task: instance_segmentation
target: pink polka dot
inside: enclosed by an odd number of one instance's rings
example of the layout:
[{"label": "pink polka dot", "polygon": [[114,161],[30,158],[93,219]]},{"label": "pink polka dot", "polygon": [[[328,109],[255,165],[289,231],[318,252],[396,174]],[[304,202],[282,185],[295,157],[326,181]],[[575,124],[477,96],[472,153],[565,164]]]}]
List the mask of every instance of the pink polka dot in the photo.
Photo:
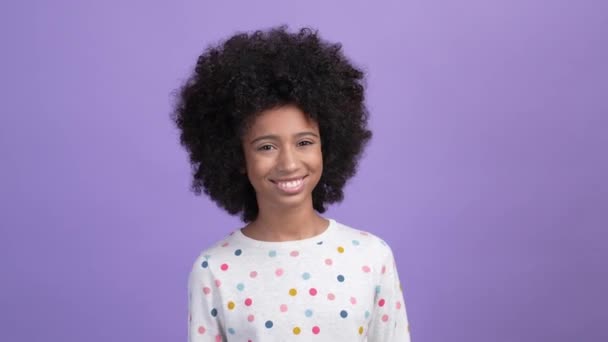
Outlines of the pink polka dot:
[{"label": "pink polka dot", "polygon": [[295,257],[299,256],[299,252],[294,250],[295,251],[290,252],[290,256]]},{"label": "pink polka dot", "polygon": [[252,278],[256,278],[258,274],[256,271],[252,271],[251,273],[250,271],[250,277]]},{"label": "pink polka dot", "polygon": [[332,301],[335,300],[335,295],[333,293],[329,293],[327,296],[328,300]]},{"label": "pink polka dot", "polygon": [[309,291],[310,295],[312,296],[316,296],[318,292],[317,291],[315,288],[311,288]]},{"label": "pink polka dot", "polygon": [[385,315],[382,316],[382,320],[383,322],[387,322],[389,320],[389,316],[385,314]]},{"label": "pink polka dot", "polygon": [[401,309],[401,302],[398,301],[396,304],[396,309],[399,309],[397,310]]},{"label": "pink polka dot", "polygon": [[386,266],[383,266],[382,269],[381,273],[382,271],[382,274],[384,274],[386,273]]},{"label": "pink polka dot", "polygon": [[227,242],[224,243],[220,246],[225,247],[226,247],[230,244]]},{"label": "pink polka dot", "polygon": [[251,298],[247,298],[245,301],[245,305],[247,306],[251,306],[252,304],[252,300]]},{"label": "pink polka dot", "polygon": [[216,342],[222,342],[222,336],[218,334],[215,338]]},{"label": "pink polka dot", "polygon": [[221,282],[218,278],[218,280],[215,280],[215,283],[216,287],[220,288],[219,287],[221,286]]},{"label": "pink polka dot", "polygon": [[280,311],[283,312],[287,312],[288,310],[288,306],[286,304],[282,304],[280,307]]},{"label": "pink polka dot", "polygon": [[248,319],[249,322],[253,322],[255,318],[255,316],[251,314],[250,314],[247,319]]},{"label": "pink polka dot", "polygon": [[281,268],[277,268],[279,269],[276,269],[275,273],[277,277],[279,277],[283,275],[284,274],[284,270]]},{"label": "pink polka dot", "polygon": [[320,333],[320,328],[318,326],[314,326],[312,329],[313,334],[315,334],[315,335]]},{"label": "pink polka dot", "polygon": [[357,302],[357,299],[355,297],[352,297],[351,296],[350,301],[354,306]]},{"label": "pink polka dot", "polygon": [[363,266],[362,268],[363,272],[368,273],[371,271],[371,270],[369,266]]},{"label": "pink polka dot", "polygon": [[332,259],[329,259],[329,258],[325,260],[325,264],[328,265],[332,265],[333,263]]},{"label": "pink polka dot", "polygon": [[384,299],[380,299],[378,303],[379,306],[382,307],[385,305],[385,301]]},{"label": "pink polka dot", "polygon": [[208,295],[211,291],[212,290],[208,287],[204,287],[203,290],[204,294]]},{"label": "pink polka dot", "polygon": [[198,333],[201,334],[205,334],[206,330],[203,326],[199,326],[198,329]]},{"label": "pink polka dot", "polygon": [[228,264],[224,264],[226,263],[222,264],[220,268],[221,268],[222,271],[224,271],[228,270],[229,267]]}]

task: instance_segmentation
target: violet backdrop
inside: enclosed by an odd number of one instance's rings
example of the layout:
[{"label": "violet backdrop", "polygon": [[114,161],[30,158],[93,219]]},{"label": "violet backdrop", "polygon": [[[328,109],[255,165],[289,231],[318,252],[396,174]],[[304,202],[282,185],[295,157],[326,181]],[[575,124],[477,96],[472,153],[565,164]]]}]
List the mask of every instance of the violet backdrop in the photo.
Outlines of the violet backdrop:
[{"label": "violet backdrop", "polygon": [[318,28],[325,39],[342,42],[346,54],[368,72],[368,102],[374,136],[356,177],[347,185],[345,201],[332,207],[325,216],[380,235],[393,247],[401,275],[414,342],[533,342],[608,341],[608,232],[608,63],[608,4],[604,1],[320,1],[121,1],[87,2],[59,0],[0,4],[1,43],[0,191],[0,341],[185,341],[187,330],[187,275],[197,254],[204,248],[240,225],[238,218],[228,216],[207,199],[190,193],[190,167],[169,117],[173,91],[186,79],[202,49],[233,33],[284,24]]}]

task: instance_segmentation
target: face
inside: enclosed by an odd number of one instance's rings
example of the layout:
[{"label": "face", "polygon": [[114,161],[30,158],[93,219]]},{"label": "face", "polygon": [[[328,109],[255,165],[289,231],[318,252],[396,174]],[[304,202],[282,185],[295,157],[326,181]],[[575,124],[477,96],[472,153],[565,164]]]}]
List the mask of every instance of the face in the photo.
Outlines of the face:
[{"label": "face", "polygon": [[319,181],[323,166],[320,135],[317,123],[295,106],[284,106],[263,112],[258,116],[243,138],[243,146],[246,163],[246,171],[249,179],[255,191],[260,210],[267,210],[284,209],[290,207],[312,208],[312,191]]}]

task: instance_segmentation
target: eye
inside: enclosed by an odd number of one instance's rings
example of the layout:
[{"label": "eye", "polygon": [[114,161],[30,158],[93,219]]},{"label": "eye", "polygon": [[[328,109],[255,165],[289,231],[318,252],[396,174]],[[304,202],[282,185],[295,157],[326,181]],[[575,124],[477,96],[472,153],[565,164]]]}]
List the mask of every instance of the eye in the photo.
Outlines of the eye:
[{"label": "eye", "polygon": [[303,146],[310,145],[314,144],[314,142],[310,141],[302,141],[298,143],[299,146]]},{"label": "eye", "polygon": [[257,149],[257,150],[262,151],[268,151],[272,149],[274,147],[271,145],[263,145],[258,148]]}]

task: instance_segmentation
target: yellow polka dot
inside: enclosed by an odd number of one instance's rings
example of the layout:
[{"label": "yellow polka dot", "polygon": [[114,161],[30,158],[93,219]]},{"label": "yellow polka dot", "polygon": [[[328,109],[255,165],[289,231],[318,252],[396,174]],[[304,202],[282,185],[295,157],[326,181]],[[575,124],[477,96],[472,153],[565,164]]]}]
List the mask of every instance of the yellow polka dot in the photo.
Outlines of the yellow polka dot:
[{"label": "yellow polka dot", "polygon": [[293,330],[294,335],[299,335],[301,331],[302,330],[298,327],[295,327]]},{"label": "yellow polka dot", "polygon": [[235,307],[235,303],[231,301],[229,301],[227,306],[229,310],[233,310]]},{"label": "yellow polka dot", "polygon": [[340,253],[344,253],[345,249],[341,246],[337,248],[337,251]]},{"label": "yellow polka dot", "polygon": [[297,294],[297,290],[294,288],[293,288],[289,290],[289,294],[292,296],[296,296]]},{"label": "yellow polka dot", "polygon": [[361,325],[359,328],[359,331],[358,331],[360,335],[362,335],[364,331],[364,329]]}]

